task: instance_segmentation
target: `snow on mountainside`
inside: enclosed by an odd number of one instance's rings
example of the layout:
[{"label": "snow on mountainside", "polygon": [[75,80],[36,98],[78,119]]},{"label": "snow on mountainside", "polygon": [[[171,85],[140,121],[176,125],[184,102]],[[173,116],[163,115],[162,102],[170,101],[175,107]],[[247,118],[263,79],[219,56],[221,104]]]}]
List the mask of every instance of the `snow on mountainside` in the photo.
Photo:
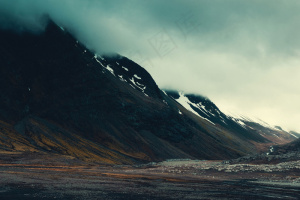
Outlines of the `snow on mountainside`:
[{"label": "snow on mountainside", "polygon": [[289,133],[296,138],[299,139],[300,135],[300,133],[298,133],[294,131],[290,131]]},{"label": "snow on mountainside", "polygon": [[203,106],[201,102],[197,104],[194,103],[189,100],[189,98],[188,98],[181,92],[179,92],[179,98],[175,100],[183,106],[188,110],[192,112],[198,116],[206,120],[214,125],[216,125],[208,119],[198,114],[193,108],[194,107],[195,109],[195,107],[202,110],[204,114],[205,113],[208,116],[206,113],[209,113],[205,110],[205,106]]},{"label": "snow on mountainside", "polygon": [[[134,89],[135,89],[141,92],[147,97],[151,96],[152,97],[158,97],[161,96],[156,94],[160,93],[160,92],[156,84],[152,79],[152,78],[148,72],[139,66],[128,59],[124,57],[117,54],[109,56],[102,55],[102,56],[95,54],[94,58],[100,65],[101,66],[108,71],[114,76],[118,78],[119,80],[128,84]],[[152,92],[155,91],[155,93]]]},{"label": "snow on mountainside", "polygon": [[142,67],[127,58],[117,55],[110,56],[96,55],[79,42],[66,30],[62,30],[51,22],[45,32],[38,35],[34,35],[29,33],[19,34],[9,31],[0,30],[0,73],[0,150],[8,153],[25,151],[64,155],[86,160],[91,160],[103,163],[127,164],[156,161],[179,158],[202,159],[217,159],[232,158],[248,154],[256,150],[248,141],[232,141],[222,133],[218,132],[210,126],[203,126],[202,121],[187,114],[182,115],[178,114],[179,107],[174,100],[164,94],[159,88],[149,73]]},{"label": "snow on mountainside", "polygon": [[290,141],[297,139],[296,135],[289,132],[283,130],[277,126],[277,127],[270,126],[269,124],[259,119],[253,120],[247,117],[236,115],[233,116],[224,114],[216,105],[207,98],[199,95],[187,94],[186,95],[182,92],[172,91],[166,91],[166,93],[187,109],[196,115],[206,120],[212,124],[229,130],[247,139],[255,139],[259,141],[268,141],[275,144],[284,144]]},{"label": "snow on mountainside", "polygon": [[[0,150],[7,153],[27,151],[69,156],[80,159],[97,161],[102,163],[129,164],[180,158],[201,159],[229,159],[251,154],[267,149],[272,145],[292,141],[292,136],[284,138],[284,132],[279,130],[275,131],[256,123],[234,118],[226,115],[219,110],[215,104],[205,97],[194,95],[186,95],[177,92],[161,91],[149,73],[143,68],[130,59],[116,54],[108,56],[98,55],[86,48],[65,30],[57,27],[54,23],[50,23],[45,32],[39,35],[21,34],[0,30],[0,73]],[[278,138],[274,139],[273,134],[277,134]]]},{"label": "snow on mountainside", "polygon": [[[235,116],[227,115],[220,111],[218,107],[206,97],[189,94],[185,95],[183,92],[167,91],[162,90],[163,94],[170,96],[189,111],[214,126],[222,127],[229,130],[246,139],[253,139],[260,142],[274,142],[274,144],[283,144],[296,138],[296,136],[292,134],[287,134],[287,132],[271,126],[262,120],[253,120],[243,116]],[[150,97],[147,93],[147,88],[151,88],[149,91],[153,90],[153,84],[157,90],[156,84],[151,83],[151,80],[147,79],[149,76],[146,71],[141,71],[139,66],[128,65],[128,59],[118,55],[108,57],[95,55],[94,58],[100,65],[114,76],[119,78],[119,80],[128,84],[133,88],[143,93],[146,97]],[[178,108],[178,114],[182,116],[182,111]],[[161,101],[167,105],[166,99]]]}]

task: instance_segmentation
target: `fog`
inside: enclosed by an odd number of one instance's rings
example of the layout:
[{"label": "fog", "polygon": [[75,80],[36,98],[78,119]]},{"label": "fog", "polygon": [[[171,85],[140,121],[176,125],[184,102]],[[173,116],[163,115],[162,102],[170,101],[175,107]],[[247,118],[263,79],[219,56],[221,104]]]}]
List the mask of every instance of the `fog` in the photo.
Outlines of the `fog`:
[{"label": "fog", "polygon": [[300,117],[300,86],[298,82],[300,78],[299,58],[300,46],[300,2],[295,0],[284,1],[274,0],[254,0],[250,1],[230,0],[225,1],[219,0],[153,0],[149,1],[143,0],[41,0],[0,0],[0,28],[5,29],[12,29],[19,32],[28,31],[39,33],[43,31],[50,19],[70,32],[90,49],[100,54],[114,52],[122,54],[137,62],[150,72],[161,88],[182,90],[188,93],[195,93],[205,95],[213,101],[226,113],[235,113],[261,119],[273,125],[280,125],[285,129],[300,131],[299,121]]}]

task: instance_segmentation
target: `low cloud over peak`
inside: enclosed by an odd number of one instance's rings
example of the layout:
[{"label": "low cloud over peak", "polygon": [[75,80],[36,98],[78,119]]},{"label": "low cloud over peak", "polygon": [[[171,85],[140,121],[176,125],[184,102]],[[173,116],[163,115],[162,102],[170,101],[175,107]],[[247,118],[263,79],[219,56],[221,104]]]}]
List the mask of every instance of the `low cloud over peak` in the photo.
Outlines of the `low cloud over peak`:
[{"label": "low cloud over peak", "polygon": [[242,1],[238,0],[167,0],[163,1],[155,0],[148,1],[134,0],[42,0],[0,0],[0,27],[20,31],[27,31],[40,32],[46,27],[48,17],[61,26],[68,30],[89,48],[99,53],[117,52],[127,56],[147,68],[161,87],[177,89],[206,95],[224,110],[235,110],[243,114],[253,115],[272,123],[282,125],[288,128],[300,130],[298,126],[300,104],[300,87],[298,83],[300,72],[299,66],[300,40],[300,2],[295,0],[285,1],[275,0],[271,1],[265,0]]}]

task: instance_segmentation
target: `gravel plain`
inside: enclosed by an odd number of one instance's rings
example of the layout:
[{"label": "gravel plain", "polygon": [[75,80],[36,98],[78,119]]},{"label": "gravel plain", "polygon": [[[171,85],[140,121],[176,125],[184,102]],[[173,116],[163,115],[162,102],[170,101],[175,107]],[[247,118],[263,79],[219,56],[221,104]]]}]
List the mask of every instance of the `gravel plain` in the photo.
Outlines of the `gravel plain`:
[{"label": "gravel plain", "polygon": [[269,165],[265,164],[256,165],[252,164],[226,164],[221,161],[177,160],[171,160],[158,163],[151,163],[143,165],[129,166],[113,166],[79,162],[63,162],[52,164],[40,164],[36,158],[33,163],[27,162],[0,162],[0,199],[32,200],[43,199],[75,199],[79,200],[88,199],[187,199],[300,199],[300,161],[293,161]]}]

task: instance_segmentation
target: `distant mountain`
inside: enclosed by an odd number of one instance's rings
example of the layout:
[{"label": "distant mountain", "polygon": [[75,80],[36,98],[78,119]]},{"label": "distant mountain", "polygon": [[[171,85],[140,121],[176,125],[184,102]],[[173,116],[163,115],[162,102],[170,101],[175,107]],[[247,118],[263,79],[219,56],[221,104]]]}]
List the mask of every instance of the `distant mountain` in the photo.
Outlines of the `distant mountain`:
[{"label": "distant mountain", "polygon": [[[300,159],[300,139],[298,139],[286,144],[278,144],[270,147],[268,151],[268,152],[257,154],[244,156],[239,158],[227,161],[223,161],[229,163],[242,163],[263,164],[269,164],[286,163],[286,165],[290,165],[291,164],[287,162],[294,161],[299,161]],[[291,133],[294,135],[296,132]]]},{"label": "distant mountain", "polygon": [[295,152],[298,152],[300,155],[300,139],[298,139],[294,141],[286,144],[280,145],[276,145],[271,147],[270,150],[269,154],[272,155],[276,155],[287,154]]},{"label": "distant mountain", "polygon": [[98,55],[88,50],[67,32],[50,22],[45,32],[38,35],[27,33],[17,33],[0,30],[0,92],[0,150],[7,153],[24,152],[41,152],[47,154],[63,155],[86,160],[114,164],[129,164],[177,158],[206,159],[228,159],[258,152],[280,142],[274,139],[276,134],[283,144],[292,141],[296,138],[283,131],[268,128],[254,122],[250,122],[225,115],[209,99],[195,95],[185,95],[174,92],[162,92],[149,73],[143,68],[129,59],[119,55],[108,56]]},{"label": "distant mountain", "polygon": [[166,93],[183,106],[188,110],[192,112],[196,115],[216,126],[230,132],[236,136],[246,141],[252,141],[252,143],[256,145],[257,149],[262,152],[267,151],[269,147],[264,144],[285,144],[296,139],[297,139],[297,133],[293,134],[283,130],[278,126],[272,127],[265,122],[257,120],[256,121],[246,117],[235,117],[228,115],[224,114],[214,103],[207,98],[199,95],[191,94],[186,94],[186,96],[183,92],[173,91],[167,91],[166,89]]},{"label": "distant mountain", "polygon": [[298,138],[300,138],[300,133],[294,131],[290,131],[289,133],[294,136]]}]

